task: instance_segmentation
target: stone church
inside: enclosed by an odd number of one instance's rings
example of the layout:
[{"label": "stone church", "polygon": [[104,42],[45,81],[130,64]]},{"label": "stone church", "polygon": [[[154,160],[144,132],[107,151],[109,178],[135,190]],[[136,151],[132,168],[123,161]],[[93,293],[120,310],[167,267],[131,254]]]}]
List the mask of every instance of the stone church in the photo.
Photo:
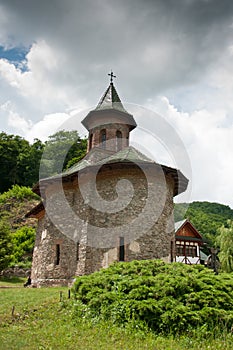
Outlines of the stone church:
[{"label": "stone church", "polygon": [[137,126],[133,116],[123,106],[112,80],[112,72],[110,83],[95,109],[89,112],[82,122],[89,133],[87,154],[82,160],[61,174],[40,180],[32,190],[41,196],[42,202],[30,211],[27,216],[39,219],[34,249],[31,278],[34,286],[44,286],[67,285],[77,276],[91,273],[107,266],[116,261],[126,261],[161,258],[169,262],[175,261],[175,234],[173,214],[173,197],[186,190],[189,180],[178,170],[167,166],[161,165],[150,159],[136,149],[129,145],[130,132]]}]

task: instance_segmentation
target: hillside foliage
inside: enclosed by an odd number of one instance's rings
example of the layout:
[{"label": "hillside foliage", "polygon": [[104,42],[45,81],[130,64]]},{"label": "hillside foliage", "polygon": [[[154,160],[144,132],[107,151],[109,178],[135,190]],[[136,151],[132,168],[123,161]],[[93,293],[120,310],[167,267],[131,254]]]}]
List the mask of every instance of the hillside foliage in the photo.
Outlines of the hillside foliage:
[{"label": "hillside foliage", "polygon": [[9,225],[6,224],[8,223],[2,222],[0,220],[0,270],[1,272],[4,268],[8,267],[13,260],[12,253],[13,255],[13,250],[12,237],[11,237]]},{"label": "hillside foliage", "polygon": [[29,187],[14,185],[11,189],[0,195],[0,247],[1,245],[0,254],[0,271],[7,267],[16,265],[24,267],[28,267],[31,265],[32,253],[35,237],[35,229],[37,223],[35,219],[26,219],[24,215],[38,203],[39,198]]},{"label": "hillside foliage", "polygon": [[13,199],[15,199],[19,201],[35,199],[39,199],[38,195],[35,194],[31,189],[31,188],[25,186],[13,185],[9,190],[1,194],[0,195],[0,204],[6,204]]},{"label": "hillside foliage", "polygon": [[188,265],[177,263],[167,264],[160,260],[136,261],[125,263],[116,263],[110,267],[88,276],[78,277],[74,284],[73,290],[75,297],[74,316],[100,320],[108,320],[114,323],[122,325],[134,322],[137,327],[148,327],[156,333],[171,333],[176,334],[194,330],[201,327],[210,332],[219,325],[226,330],[231,328],[233,323],[233,276],[229,274],[216,275],[210,270],[201,265]]},{"label": "hillside foliage", "polygon": [[23,226],[15,231],[12,235],[12,246],[13,244],[12,260],[11,265],[15,266],[16,265],[18,266],[29,267],[31,266],[33,249],[34,248],[35,236],[35,231],[36,231],[34,227]]}]

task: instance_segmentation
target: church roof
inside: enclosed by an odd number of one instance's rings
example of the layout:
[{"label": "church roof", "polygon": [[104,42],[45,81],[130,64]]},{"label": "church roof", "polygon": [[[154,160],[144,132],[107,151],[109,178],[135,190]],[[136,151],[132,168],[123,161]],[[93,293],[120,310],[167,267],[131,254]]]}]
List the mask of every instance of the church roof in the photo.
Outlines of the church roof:
[{"label": "church roof", "polygon": [[95,110],[100,110],[111,109],[118,110],[122,112],[128,113],[125,109],[115,88],[115,87],[112,82],[111,82],[101,98]]},{"label": "church roof", "polygon": [[130,146],[116,153],[99,148],[93,148],[83,159],[61,174],[56,175],[40,180],[40,183],[37,183],[33,189],[37,193],[39,194],[41,188],[48,183],[59,180],[61,178],[65,180],[83,170],[98,166],[102,166],[110,164],[124,164],[128,163],[143,164],[149,166],[156,166],[161,168],[165,174],[170,174],[173,178],[175,183],[174,190],[174,196],[184,191],[187,187],[188,181],[186,177],[178,170],[164,165],[161,165],[152,160],[133,147]]},{"label": "church roof", "polygon": [[115,153],[111,156],[110,156],[106,159],[102,160],[102,162],[107,163],[111,163],[128,161],[135,162],[135,161],[144,162],[155,163],[155,162],[133,147],[131,146],[127,147],[122,150],[116,153]]}]

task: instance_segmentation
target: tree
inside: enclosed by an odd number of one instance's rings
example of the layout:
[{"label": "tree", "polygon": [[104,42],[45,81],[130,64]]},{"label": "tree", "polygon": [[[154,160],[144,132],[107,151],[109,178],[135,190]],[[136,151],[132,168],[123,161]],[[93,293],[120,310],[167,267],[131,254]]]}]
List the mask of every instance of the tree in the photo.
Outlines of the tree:
[{"label": "tree", "polygon": [[4,192],[14,184],[18,183],[19,178],[18,177],[18,157],[21,151],[25,152],[27,147],[29,147],[29,143],[21,138],[20,136],[8,135],[2,131],[0,134],[0,163],[1,175],[0,192]]},{"label": "tree", "polygon": [[8,267],[11,262],[12,262],[13,258],[12,254],[13,252],[12,238],[11,237],[10,229],[7,223],[3,222],[0,222],[0,271],[1,271],[7,267]]},{"label": "tree", "polygon": [[18,170],[19,176],[18,174],[19,179],[18,183],[21,185],[28,186],[33,186],[39,179],[39,173],[40,163],[44,148],[44,144],[38,139],[35,139],[33,144],[31,145],[26,149],[25,149],[21,152],[20,153],[18,157]]},{"label": "tree", "polygon": [[32,145],[26,140],[19,136],[11,135],[2,132],[0,135],[0,171],[1,173],[0,192],[4,192],[8,190],[11,186],[16,184],[26,186],[31,186],[38,181],[39,177],[39,169],[40,161],[43,151],[44,146],[42,142],[36,139]]},{"label": "tree", "polygon": [[219,259],[220,259],[222,269],[227,272],[232,272],[233,270],[233,221],[228,220],[228,227],[226,227],[222,226],[219,230],[220,235],[219,235],[218,239],[220,247]]},{"label": "tree", "polygon": [[53,135],[49,136],[49,140],[45,142],[45,148],[43,154],[42,161],[41,159],[40,176],[42,178],[61,173],[65,169],[67,169],[67,165],[73,164],[73,158],[77,163],[85,155],[87,146],[87,139],[81,139],[77,131],[69,131],[61,130]]}]

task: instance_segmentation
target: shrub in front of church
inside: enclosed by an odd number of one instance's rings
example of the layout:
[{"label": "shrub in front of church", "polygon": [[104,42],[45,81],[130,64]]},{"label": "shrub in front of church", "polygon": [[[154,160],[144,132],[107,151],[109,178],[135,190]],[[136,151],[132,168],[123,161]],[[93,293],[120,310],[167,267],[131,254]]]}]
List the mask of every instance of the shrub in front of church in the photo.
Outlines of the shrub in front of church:
[{"label": "shrub in front of church", "polygon": [[74,316],[94,320],[109,320],[117,324],[124,325],[132,324],[138,327],[153,329],[157,333],[174,333],[191,332],[198,328],[211,332],[215,329],[230,330],[233,324],[233,274],[216,275],[210,270],[200,265],[193,266],[177,263],[167,264],[159,260],[135,261],[127,263],[116,263],[110,267],[90,275],[77,278],[72,289],[75,297],[74,310]]}]

